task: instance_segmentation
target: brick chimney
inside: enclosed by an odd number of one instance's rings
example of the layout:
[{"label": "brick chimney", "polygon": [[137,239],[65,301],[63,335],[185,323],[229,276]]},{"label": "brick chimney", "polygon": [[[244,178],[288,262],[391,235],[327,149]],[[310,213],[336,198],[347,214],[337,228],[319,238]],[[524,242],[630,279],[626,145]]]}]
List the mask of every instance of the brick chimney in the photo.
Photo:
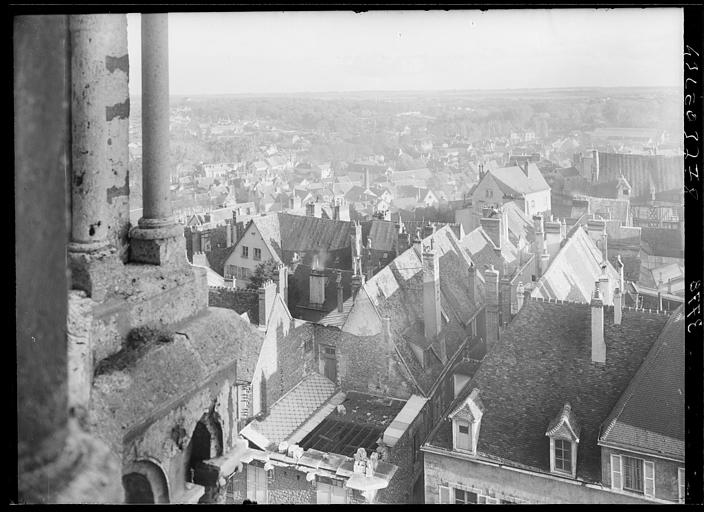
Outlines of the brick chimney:
[{"label": "brick chimney", "polygon": [[613,301],[614,305],[614,325],[620,325],[622,320],[622,301],[623,299],[620,288],[616,288],[614,292],[614,297]]},{"label": "brick chimney", "polygon": [[592,362],[601,363],[605,363],[606,355],[606,347],[604,339],[604,311],[602,298],[599,289],[599,283],[597,280],[592,296],[591,305],[591,352]]},{"label": "brick chimney", "polygon": [[309,278],[309,303],[313,306],[322,308],[325,301],[325,274],[323,269],[319,267],[318,255],[315,255]]},{"label": "brick chimney", "polygon": [[338,271],[336,280],[337,284],[337,312],[343,312],[343,303],[344,301],[343,296],[342,273],[341,271]]},{"label": "brick chimney", "polygon": [[410,238],[410,234],[404,231],[398,234],[398,254],[402,253],[410,247],[411,243]]},{"label": "brick chimney", "polygon": [[332,220],[341,220],[340,217],[340,205],[335,203],[331,206],[332,212]]},{"label": "brick chimney", "polygon": [[626,291],[625,290],[624,271],[624,266],[620,253],[617,257],[617,263],[619,274],[619,287],[622,292]]},{"label": "brick chimney", "polygon": [[258,289],[259,301],[259,327],[266,327],[268,323],[276,293],[276,284],[270,280],[262,284],[262,286]]},{"label": "brick chimney", "polygon": [[432,237],[429,244],[424,246],[422,254],[423,268],[423,293],[424,315],[425,336],[427,340],[432,340],[440,333],[441,327],[440,289],[439,276],[439,263],[437,253],[434,247],[434,241]]},{"label": "brick chimney", "polygon": [[225,226],[226,243],[225,247],[229,247],[233,245],[232,236],[232,227],[230,222],[227,222]]},{"label": "brick chimney", "polygon": [[511,314],[511,281],[506,277],[500,278],[500,325],[505,326],[510,322]]},{"label": "brick chimney", "polygon": [[484,271],[485,283],[486,319],[486,328],[487,338],[486,342],[488,350],[498,342],[499,336],[499,273],[491,264],[490,268]]},{"label": "brick chimney", "polygon": [[545,242],[551,261],[559,251],[561,246],[562,238],[561,234],[562,230],[560,222],[551,220],[544,223]]}]

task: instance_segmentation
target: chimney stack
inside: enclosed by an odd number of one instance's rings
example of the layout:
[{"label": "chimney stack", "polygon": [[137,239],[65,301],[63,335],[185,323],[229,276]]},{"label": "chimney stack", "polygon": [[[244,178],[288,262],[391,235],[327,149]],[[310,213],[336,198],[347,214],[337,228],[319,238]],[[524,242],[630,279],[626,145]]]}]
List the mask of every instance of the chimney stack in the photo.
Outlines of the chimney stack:
[{"label": "chimney stack", "polygon": [[535,238],[534,239],[534,245],[533,249],[536,256],[536,263],[539,263],[541,255],[543,254],[545,246],[544,224],[543,215],[534,215],[532,218]]},{"label": "chimney stack", "polygon": [[561,234],[562,228],[560,222],[550,220],[552,221],[545,222],[544,226],[545,238],[545,244],[551,260],[556,256],[560,249],[562,240]]},{"label": "chimney stack", "polygon": [[526,291],[522,282],[519,282],[517,288],[516,292],[517,306],[517,310],[515,314],[523,307],[524,299],[524,295]]},{"label": "chimney stack", "polygon": [[547,270],[549,266],[550,260],[550,255],[547,249],[548,248],[544,248],[542,253],[539,258],[538,263],[538,277],[542,277],[542,276]]},{"label": "chimney stack", "polygon": [[620,253],[617,257],[617,261],[619,273],[619,287],[624,294],[625,292],[624,269],[624,265],[621,258],[621,257]]},{"label": "chimney stack", "polygon": [[468,270],[469,278],[469,300],[472,305],[476,304],[476,268],[472,262]]},{"label": "chimney stack", "polygon": [[230,222],[227,222],[225,225],[226,243],[226,247],[230,247],[233,243],[232,238],[232,227]]},{"label": "chimney stack", "polygon": [[342,272],[338,270],[337,275],[337,312],[343,312],[343,293],[342,276]]},{"label": "chimney stack", "polygon": [[422,252],[423,270],[423,292],[425,336],[427,340],[432,340],[440,333],[441,325],[440,293],[439,272],[439,263],[437,253],[434,248],[434,239],[431,237],[429,245],[425,245]]},{"label": "chimney stack", "polygon": [[615,288],[614,297],[613,304],[614,302],[614,325],[620,325],[622,320],[622,301],[623,297],[619,288]]},{"label": "chimney stack", "polygon": [[601,266],[601,274],[599,278],[599,283],[600,295],[603,303],[608,305],[612,304],[611,295],[611,285],[609,277],[606,271],[607,266],[605,260]]},{"label": "chimney stack", "polygon": [[318,257],[316,254],[311,270],[309,280],[309,303],[314,307],[322,307],[325,301],[325,275],[324,270],[318,267]]},{"label": "chimney stack", "polygon": [[278,288],[278,292],[281,296],[284,302],[288,307],[288,267],[281,263],[278,267],[277,280]]},{"label": "chimney stack", "polygon": [[501,216],[497,214],[496,210],[490,210],[484,209],[483,216],[480,220],[480,224],[483,229],[497,248],[501,250],[501,243],[502,221]]},{"label": "chimney stack", "polygon": [[498,342],[499,336],[499,273],[491,264],[490,268],[484,271],[485,283],[486,319],[486,332],[487,337],[486,342],[488,350]]},{"label": "chimney stack", "polygon": [[597,247],[601,249],[603,255],[606,253],[604,245],[604,242],[606,234],[605,221],[598,219],[592,219],[587,222],[587,229],[590,239],[594,242]]},{"label": "chimney stack", "polygon": [[335,202],[332,206],[332,214],[333,220],[341,220],[340,217],[340,205],[336,203]]},{"label": "chimney stack", "polygon": [[356,299],[356,297],[359,291],[364,284],[365,280],[361,270],[361,262],[359,257],[356,257],[353,259],[354,273],[351,280],[351,285],[353,300],[354,302]]},{"label": "chimney stack", "polygon": [[600,170],[599,159],[599,153],[595,148],[592,152],[592,183],[597,183],[599,179]]},{"label": "chimney stack", "polygon": [[604,338],[604,313],[603,302],[599,290],[599,283],[597,280],[592,297],[591,304],[591,328],[592,362],[601,363],[605,363],[606,355],[606,348]]},{"label": "chimney stack", "polygon": [[262,284],[262,286],[258,289],[259,299],[259,327],[266,327],[268,323],[268,319],[272,308],[276,292],[276,284],[270,280]]},{"label": "chimney stack", "polygon": [[511,314],[511,281],[506,277],[502,277],[500,280],[500,325],[505,326],[510,322]]}]

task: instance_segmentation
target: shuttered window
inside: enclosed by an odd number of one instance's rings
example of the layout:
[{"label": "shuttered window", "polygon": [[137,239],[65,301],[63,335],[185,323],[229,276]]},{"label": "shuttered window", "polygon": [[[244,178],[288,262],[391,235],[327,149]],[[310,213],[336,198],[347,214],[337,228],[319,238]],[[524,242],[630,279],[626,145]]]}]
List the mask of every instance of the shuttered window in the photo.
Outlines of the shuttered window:
[{"label": "shuttered window", "polygon": [[685,468],[678,468],[678,489],[679,503],[685,503]]},{"label": "shuttered window", "polygon": [[472,492],[459,489],[454,489],[454,504],[474,504],[478,503],[478,497],[477,493]]},{"label": "shuttered window", "polygon": [[645,461],[643,462],[644,478],[644,493],[646,497],[654,497],[655,492],[654,487],[655,487],[654,462]]},{"label": "shuttered window", "polygon": [[611,488],[617,490],[622,490],[622,479],[621,458],[619,455],[615,455],[611,454]]},{"label": "shuttered window", "polygon": [[439,503],[442,504],[449,504],[450,502],[450,491],[449,487],[445,486],[439,486]]}]

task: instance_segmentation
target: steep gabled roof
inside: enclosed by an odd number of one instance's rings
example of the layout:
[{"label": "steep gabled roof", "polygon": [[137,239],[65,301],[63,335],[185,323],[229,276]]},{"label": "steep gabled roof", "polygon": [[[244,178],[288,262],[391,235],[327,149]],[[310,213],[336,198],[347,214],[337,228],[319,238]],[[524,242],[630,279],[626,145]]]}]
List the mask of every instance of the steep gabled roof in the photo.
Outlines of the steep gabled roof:
[{"label": "steep gabled roof", "polygon": [[[590,303],[594,285],[602,274],[601,266],[603,261],[601,251],[596,246],[584,229],[578,228],[573,231],[537,283],[532,292],[532,296],[538,298],[564,300],[575,302]],[[620,276],[607,259],[606,264],[606,274],[609,278],[612,291],[618,285]]]},{"label": "steep gabled roof", "polygon": [[684,309],[681,305],[672,315],[638,371],[602,426],[600,441],[626,450],[631,449],[671,457],[684,462],[684,413],[685,339],[684,328],[685,322]]},{"label": "steep gabled roof", "polygon": [[[399,352],[414,380],[425,395],[429,392],[443,369],[443,363],[436,357],[431,357],[429,367],[422,368],[411,347],[412,341],[424,337],[423,273],[420,249],[414,246],[405,251],[370,279],[365,285],[366,291],[381,316],[390,316],[394,341]],[[422,243],[429,244],[432,237],[438,257],[442,311],[448,316],[448,323],[444,322],[440,337],[445,340],[448,360],[453,356],[467,337],[465,327],[476,315],[482,306],[484,289],[477,285],[477,303],[470,303],[468,271],[471,261],[469,257],[462,249],[451,228],[446,226],[424,239]],[[423,344],[433,346],[432,341]]]},{"label": "steep gabled roof", "polygon": [[371,239],[371,246],[373,250],[384,251],[391,252],[397,243],[398,234],[395,225],[390,221],[376,219],[372,219],[374,220],[362,222],[362,244],[366,247],[369,239]]}]

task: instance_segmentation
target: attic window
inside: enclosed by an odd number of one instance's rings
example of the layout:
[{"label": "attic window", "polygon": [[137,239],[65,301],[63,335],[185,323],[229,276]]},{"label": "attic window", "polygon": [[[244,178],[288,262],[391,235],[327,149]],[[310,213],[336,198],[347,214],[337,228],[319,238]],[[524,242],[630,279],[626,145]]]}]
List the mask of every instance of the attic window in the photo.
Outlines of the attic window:
[{"label": "attic window", "polygon": [[449,414],[448,418],[452,421],[453,445],[454,450],[476,454],[477,444],[484,408],[479,395],[479,390],[475,388],[465,400],[453,411]]},{"label": "attic window", "polygon": [[580,427],[573,412],[569,403],[565,403],[557,417],[550,421],[545,435],[550,438],[550,471],[557,474],[568,475],[574,478],[576,475],[576,465],[577,449],[579,441]]}]

